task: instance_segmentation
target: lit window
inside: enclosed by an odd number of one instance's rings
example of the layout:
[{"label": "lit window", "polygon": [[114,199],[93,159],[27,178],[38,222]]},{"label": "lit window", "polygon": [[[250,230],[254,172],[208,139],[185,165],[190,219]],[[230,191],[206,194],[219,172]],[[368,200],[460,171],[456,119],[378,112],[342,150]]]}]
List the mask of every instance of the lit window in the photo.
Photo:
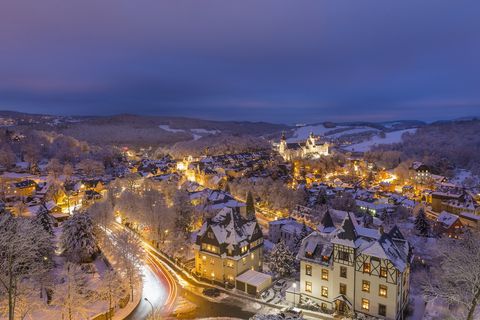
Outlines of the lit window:
[{"label": "lit window", "polygon": [[347,278],[347,268],[342,266],[341,268],[340,266],[340,277],[345,278]]},{"label": "lit window", "polygon": [[378,314],[381,316],[386,316],[386,306],[381,304],[379,304]]},{"label": "lit window", "polygon": [[368,311],[369,311],[369,301],[368,299],[362,298],[362,309]]},{"label": "lit window", "polygon": [[371,267],[370,263],[365,262],[364,264],[363,262],[363,272],[366,273],[370,273],[371,271]]},{"label": "lit window", "polygon": [[340,283],[340,294],[345,295],[346,295],[347,288],[346,284]]},{"label": "lit window", "polygon": [[362,282],[362,291],[366,292],[370,292],[370,283],[371,282],[364,280]]},{"label": "lit window", "polygon": [[328,282],[328,270],[324,269],[322,269],[322,274],[321,276],[322,280],[327,280]]},{"label": "lit window", "polygon": [[226,263],[227,267],[231,267],[231,269],[234,265],[233,261],[229,260],[228,259]]},{"label": "lit window", "polygon": [[251,253],[251,260],[254,260],[255,256],[254,253]]},{"label": "lit window", "polygon": [[243,264],[246,264],[246,259],[244,256],[242,259]]},{"label": "lit window", "polygon": [[203,260],[206,260],[206,256],[204,254],[202,257]]},{"label": "lit window", "polygon": [[326,286],[322,286],[321,289],[321,293],[322,297],[324,297],[328,298],[328,288]]},{"label": "lit window", "polygon": [[380,285],[379,288],[379,296],[383,297],[387,297],[387,286],[383,285]]},{"label": "lit window", "polygon": [[385,278],[387,278],[387,269],[384,267],[380,267],[380,277]]},{"label": "lit window", "polygon": [[305,271],[306,275],[311,276],[312,274],[312,266],[310,265],[306,265],[305,267]]},{"label": "lit window", "polygon": [[312,291],[312,283],[307,281],[306,283],[305,281],[305,291],[311,293]]}]

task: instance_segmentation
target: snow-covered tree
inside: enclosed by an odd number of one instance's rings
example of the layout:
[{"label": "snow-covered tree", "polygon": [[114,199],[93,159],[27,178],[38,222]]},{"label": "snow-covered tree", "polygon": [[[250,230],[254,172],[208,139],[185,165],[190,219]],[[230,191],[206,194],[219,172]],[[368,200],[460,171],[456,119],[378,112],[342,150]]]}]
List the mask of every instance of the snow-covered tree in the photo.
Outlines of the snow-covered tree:
[{"label": "snow-covered tree", "polygon": [[114,221],[114,210],[112,206],[110,201],[105,200],[96,202],[89,208],[89,215],[91,216],[94,223],[97,227],[96,239],[100,242],[104,241],[104,238],[107,234],[107,228],[109,228]]},{"label": "snow-covered tree", "polygon": [[17,298],[23,294],[20,283],[26,279],[32,279],[32,281],[39,275],[46,273],[52,266],[53,246],[51,240],[51,236],[40,226],[25,218],[15,218],[8,213],[0,215],[0,283],[2,291],[6,293],[8,302],[8,319],[13,320],[15,316]]},{"label": "snow-covered tree", "polygon": [[351,212],[355,212],[357,208],[357,206],[355,200],[351,194],[347,192],[341,192],[336,194],[331,204],[334,209],[339,210]]},{"label": "snow-covered tree", "polygon": [[106,301],[108,304],[108,310],[112,310],[115,306],[118,301],[126,295],[125,288],[124,284],[118,274],[112,269],[107,269],[102,277],[100,288],[99,286],[96,291],[98,297],[102,300]]},{"label": "snow-covered tree", "polygon": [[44,209],[39,211],[33,221],[38,225],[40,225],[45,231],[51,235],[53,235],[53,230],[54,220],[52,216],[50,215],[46,209]]},{"label": "snow-covered tree", "polygon": [[307,227],[305,223],[303,223],[300,233],[296,234],[294,240],[294,248],[293,253],[298,253],[299,250],[303,239],[310,234]]},{"label": "snow-covered tree", "polygon": [[144,256],[144,252],[141,241],[137,236],[128,230],[124,230],[117,235],[116,240],[116,254],[121,272],[120,273],[128,284],[131,295],[132,302],[134,298],[134,291],[135,285],[141,277],[141,267]]},{"label": "snow-covered tree", "polygon": [[53,180],[58,180],[59,176],[62,174],[63,170],[63,166],[58,159],[54,158],[52,158],[48,163],[46,168],[49,175]]},{"label": "snow-covered tree", "polygon": [[89,289],[88,278],[84,271],[76,264],[67,262],[64,267],[61,278],[61,284],[55,286],[54,297],[52,303],[60,308],[62,313],[62,319],[71,320],[88,318],[88,315],[92,301],[92,296],[88,294],[90,290]]},{"label": "snow-covered tree", "polygon": [[185,238],[188,238],[192,230],[193,224],[193,214],[194,212],[193,207],[191,204],[189,196],[187,192],[180,189],[174,196],[174,202],[173,207],[176,215],[175,222],[175,228],[177,231],[185,236]]},{"label": "snow-covered tree", "polygon": [[295,258],[292,252],[288,248],[283,240],[282,240],[274,246],[271,252],[269,259],[269,267],[272,272],[281,276],[287,276],[291,274],[295,271],[294,262],[295,264]]},{"label": "snow-covered tree", "polygon": [[80,263],[91,262],[98,252],[98,247],[96,241],[92,219],[87,213],[77,213],[63,224],[63,231],[60,238],[60,248],[69,261]]},{"label": "snow-covered tree", "polygon": [[416,230],[418,231],[419,235],[426,237],[430,234],[431,228],[430,224],[426,216],[425,212],[423,208],[421,208],[418,212],[414,222]]},{"label": "snow-covered tree", "polygon": [[446,302],[451,306],[461,306],[464,311],[463,313],[464,319],[471,320],[480,318],[480,312],[479,308],[480,300],[480,234],[477,232],[468,232],[460,239],[455,239],[445,238],[439,240],[438,250],[438,254],[440,261],[439,265],[435,266],[425,278],[423,286],[425,296],[430,299],[439,298]]},{"label": "snow-covered tree", "polygon": [[251,192],[252,191],[248,191],[246,199],[246,215],[248,219],[252,219],[255,218],[255,206],[253,196]]},{"label": "snow-covered tree", "polygon": [[104,173],[105,169],[105,168],[102,162],[90,159],[84,159],[78,164],[78,168],[82,170],[87,176],[92,177],[98,176]]}]

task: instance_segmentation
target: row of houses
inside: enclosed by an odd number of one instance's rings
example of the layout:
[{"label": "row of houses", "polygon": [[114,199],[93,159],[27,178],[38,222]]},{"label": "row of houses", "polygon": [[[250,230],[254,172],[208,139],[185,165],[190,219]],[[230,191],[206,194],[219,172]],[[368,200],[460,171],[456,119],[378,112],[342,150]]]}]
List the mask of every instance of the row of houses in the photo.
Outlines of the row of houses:
[{"label": "row of houses", "polygon": [[[349,314],[360,313],[385,319],[401,319],[408,303],[410,268],[412,257],[412,248],[396,226],[387,232],[378,229],[370,229],[363,226],[352,213],[345,213],[341,223],[327,211],[324,215],[317,230],[308,229],[307,235],[301,242],[297,257],[300,262],[300,281],[287,289],[286,297],[289,302],[299,305],[312,305],[326,313]],[[262,272],[264,252],[262,231],[255,218],[243,215],[238,208],[229,208],[225,207],[214,216],[206,220],[196,235],[195,244],[195,266],[194,271],[197,276],[215,283],[228,286],[257,296],[271,284],[271,276]],[[294,236],[306,230],[302,224],[291,218],[270,222],[269,240],[275,242],[283,240],[291,247]]]}]

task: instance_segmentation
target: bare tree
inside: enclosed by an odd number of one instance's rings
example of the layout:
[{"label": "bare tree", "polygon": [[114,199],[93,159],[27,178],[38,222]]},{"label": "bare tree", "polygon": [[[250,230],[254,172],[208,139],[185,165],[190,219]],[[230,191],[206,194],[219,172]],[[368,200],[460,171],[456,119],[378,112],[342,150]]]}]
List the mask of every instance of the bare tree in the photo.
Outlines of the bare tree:
[{"label": "bare tree", "polygon": [[123,298],[126,294],[125,291],[124,284],[118,274],[112,269],[108,269],[104,274],[101,281],[101,286],[97,289],[97,293],[98,297],[102,300],[107,301],[108,307],[109,312],[107,314],[111,317],[113,314],[112,310],[113,310],[119,299]]},{"label": "bare tree", "polygon": [[461,306],[465,310],[464,318],[468,320],[476,319],[479,316],[478,307],[480,300],[480,249],[480,235],[475,232],[468,232],[459,240],[455,240],[448,238],[439,240],[438,253],[440,259],[440,265],[432,269],[430,274],[426,277],[423,286],[425,296],[430,299],[439,298],[451,305]]},{"label": "bare tree", "polygon": [[62,316],[63,319],[73,320],[79,318],[87,318],[90,304],[92,302],[89,293],[88,282],[87,275],[81,269],[79,265],[67,262],[64,267],[62,275],[62,283],[56,286],[54,295],[53,304],[61,308]]},{"label": "bare tree", "polygon": [[145,253],[144,252],[141,241],[137,236],[128,230],[124,230],[117,235],[116,242],[116,256],[118,259],[121,274],[128,284],[131,295],[131,302],[134,298],[134,291],[135,285],[141,277],[141,267]]},{"label": "bare tree", "polygon": [[24,218],[15,218],[9,214],[4,214],[0,216],[0,283],[7,295],[8,303],[8,316],[9,320],[14,320],[17,299],[22,293],[19,286],[22,281],[29,278],[35,278],[35,276],[43,273],[51,267],[51,257],[53,253],[53,248],[50,236],[42,227]]}]

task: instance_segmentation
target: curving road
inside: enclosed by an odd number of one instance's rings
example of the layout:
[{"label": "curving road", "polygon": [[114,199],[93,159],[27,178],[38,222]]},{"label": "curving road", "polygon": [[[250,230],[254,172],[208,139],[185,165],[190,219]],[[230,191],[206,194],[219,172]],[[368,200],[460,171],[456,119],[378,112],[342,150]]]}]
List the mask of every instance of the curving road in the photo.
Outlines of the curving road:
[{"label": "curving road", "polygon": [[[168,272],[162,268],[161,264],[154,258],[148,250],[145,260],[145,264],[143,268],[143,284],[142,297],[140,303],[126,319],[133,320],[137,320],[146,319],[148,315],[152,312],[152,306],[156,310],[161,310],[163,314],[168,314],[173,310],[178,292],[178,287],[176,282]],[[145,300],[147,297],[148,301]]]},{"label": "curving road", "polygon": [[[204,286],[198,284],[178,273],[174,270],[166,263],[158,252],[151,246],[147,242],[143,241],[146,254],[145,262],[143,272],[144,273],[142,298],[140,303],[126,319],[131,320],[137,320],[146,319],[152,311],[152,306],[157,315],[159,313],[163,316],[169,316],[174,310],[176,303],[178,297],[182,297],[198,307],[192,313],[180,316],[180,318],[188,319],[210,317],[233,317],[243,319],[249,319],[254,313],[243,310],[239,301],[233,298],[226,298],[221,302],[217,302],[207,299],[203,295],[198,293]],[[144,298],[148,298],[147,302]]]}]

